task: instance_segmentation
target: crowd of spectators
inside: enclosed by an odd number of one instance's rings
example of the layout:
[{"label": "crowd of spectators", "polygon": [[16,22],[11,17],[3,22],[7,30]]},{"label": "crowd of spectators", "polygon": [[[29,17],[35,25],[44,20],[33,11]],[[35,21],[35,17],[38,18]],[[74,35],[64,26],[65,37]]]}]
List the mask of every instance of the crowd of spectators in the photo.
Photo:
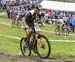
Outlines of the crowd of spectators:
[{"label": "crowd of spectators", "polygon": [[[75,13],[73,12],[57,11],[49,10],[41,10],[39,13],[39,17],[35,19],[37,20],[34,21],[38,22],[36,21],[43,20],[44,23],[51,24],[57,21],[60,21],[62,24],[64,20],[66,22],[66,26],[69,27],[70,27],[70,31],[74,32],[75,24]],[[23,15],[25,15],[28,11],[32,10],[35,6],[35,5],[36,4],[32,3],[27,6],[20,7],[22,6],[19,5],[26,4],[30,3],[29,0],[22,0],[20,1],[16,0],[12,0],[10,3],[10,0],[8,1],[0,0],[3,5],[8,5],[11,7],[6,8],[6,10],[8,17],[9,18],[17,20],[21,20]],[[19,6],[17,7],[12,7],[14,6]]]},{"label": "crowd of spectators", "polygon": [[11,6],[16,6],[26,4],[30,4],[34,3],[35,4],[41,2],[43,0],[0,0],[0,1],[2,5],[4,5],[8,6],[6,5]]},{"label": "crowd of spectators", "polygon": [[[60,11],[55,12],[57,11],[52,12],[54,11],[47,11],[49,12],[45,13],[44,18],[45,16],[45,21],[46,23],[59,22],[61,23],[59,24],[63,24],[65,22],[67,29],[69,29],[69,31],[74,32],[75,24],[75,13],[74,12],[70,12]],[[51,21],[52,22],[50,22],[50,21]]]},{"label": "crowd of spectators", "polygon": [[32,6],[37,3],[34,2],[29,0],[0,0],[1,6],[4,8],[2,9],[6,9],[9,5],[10,7],[13,6],[19,6],[29,4],[31,6]]},{"label": "crowd of spectators", "polygon": [[[51,24],[57,21],[60,21],[61,24],[65,21],[66,22],[66,25],[67,27],[70,27],[70,30],[71,32],[74,32],[74,28],[75,28],[75,15],[74,12],[65,12],[65,11],[52,11],[52,10],[42,10],[39,12],[39,17],[38,18],[36,18],[36,20],[34,21],[39,22],[42,19],[43,22],[47,24]],[[27,7],[9,8],[7,9],[8,18],[12,18],[12,19],[15,19],[13,18],[14,16],[16,17],[17,16],[17,19],[16,20],[20,19],[21,20],[23,15],[25,15],[29,11],[33,9],[34,6],[30,8],[28,5]],[[16,15],[16,16],[15,15]]]},{"label": "crowd of spectators", "polygon": [[[74,12],[70,12],[60,11],[55,12],[57,11],[52,12],[50,11],[46,13],[45,14],[45,21],[48,23],[56,22],[60,22],[60,24],[63,24],[65,22],[67,29],[69,29],[69,31],[74,32],[75,24],[75,13]],[[50,12],[51,12],[51,13],[50,14]],[[50,22],[51,21],[53,22]]]},{"label": "crowd of spectators", "polygon": [[1,4],[6,5],[14,6],[22,4],[26,4],[30,2],[27,0],[1,0]]}]

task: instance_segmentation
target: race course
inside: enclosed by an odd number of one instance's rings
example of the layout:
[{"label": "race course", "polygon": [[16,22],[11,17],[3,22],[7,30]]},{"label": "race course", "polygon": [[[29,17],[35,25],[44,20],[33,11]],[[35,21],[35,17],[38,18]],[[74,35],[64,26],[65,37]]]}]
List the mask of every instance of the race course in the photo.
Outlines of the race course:
[{"label": "race course", "polygon": [[68,61],[72,62],[75,61],[75,59],[74,58],[70,59],[72,58],[61,58],[55,57],[46,59],[42,59],[36,56],[29,56],[31,57],[27,56],[23,57],[22,55],[15,55],[5,54],[4,52],[0,52],[0,61],[3,62],[7,61],[8,62],[55,62],[53,61],[58,62],[64,62],[62,61],[67,62],[65,61],[70,62]]},{"label": "race course", "polygon": [[33,52],[32,56],[28,57],[30,56],[25,56],[24,58],[20,52],[19,45],[19,40],[26,35],[23,33],[25,33],[24,30],[16,28],[12,28],[10,25],[10,24],[5,23],[1,22],[0,25],[0,62],[6,62],[4,61],[9,62],[50,62],[55,61],[59,62],[57,61],[61,62],[68,61],[75,62],[75,51],[74,53],[75,49],[75,36],[74,38],[75,35],[73,34],[68,35],[70,36],[56,36],[53,31],[44,30],[44,29],[41,30],[42,34],[46,35],[49,40],[51,44],[52,51],[50,57],[47,59],[42,59],[40,58],[35,54]]}]

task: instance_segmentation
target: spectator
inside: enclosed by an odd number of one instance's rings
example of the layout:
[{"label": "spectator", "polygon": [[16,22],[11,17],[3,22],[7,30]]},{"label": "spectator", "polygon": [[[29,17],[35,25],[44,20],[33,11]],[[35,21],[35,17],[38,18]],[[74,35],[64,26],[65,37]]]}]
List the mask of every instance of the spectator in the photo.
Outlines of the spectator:
[{"label": "spectator", "polygon": [[70,21],[71,19],[71,15],[66,16],[68,17],[67,21],[66,22],[66,26],[69,31],[72,31],[71,28],[72,25]]},{"label": "spectator", "polygon": [[75,15],[72,15],[72,19],[70,21],[72,25],[72,32],[74,32],[75,22]]}]

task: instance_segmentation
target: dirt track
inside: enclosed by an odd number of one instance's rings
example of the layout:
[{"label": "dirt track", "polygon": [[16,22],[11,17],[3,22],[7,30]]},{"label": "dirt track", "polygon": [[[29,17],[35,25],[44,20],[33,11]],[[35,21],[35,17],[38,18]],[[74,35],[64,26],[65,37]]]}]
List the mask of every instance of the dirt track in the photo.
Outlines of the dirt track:
[{"label": "dirt track", "polygon": [[5,61],[3,62],[7,61],[5,62],[9,61],[12,62],[10,61],[17,62],[54,62],[52,61],[59,62],[57,61],[62,62],[66,61],[69,62],[75,62],[75,58],[60,58],[56,57],[54,58],[42,59],[38,57],[32,56],[28,57],[30,56],[26,56],[24,57],[20,55],[16,55],[6,54],[4,52],[0,52],[0,62]]}]

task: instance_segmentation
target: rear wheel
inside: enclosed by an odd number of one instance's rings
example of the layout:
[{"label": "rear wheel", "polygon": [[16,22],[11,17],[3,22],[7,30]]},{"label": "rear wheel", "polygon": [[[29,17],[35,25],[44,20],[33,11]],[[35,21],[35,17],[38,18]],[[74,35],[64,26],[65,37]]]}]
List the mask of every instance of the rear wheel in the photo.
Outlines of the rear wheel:
[{"label": "rear wheel", "polygon": [[68,36],[69,34],[69,30],[65,28],[64,27],[63,34],[63,35]]},{"label": "rear wheel", "polygon": [[21,28],[21,22],[19,20],[17,23],[17,27],[20,28]]},{"label": "rear wheel", "polygon": [[14,27],[15,27],[15,21],[14,19],[11,23],[11,26]]},{"label": "rear wheel", "polygon": [[38,55],[41,56],[39,57],[44,59],[48,58],[51,52],[51,48],[49,40],[44,36],[42,35],[40,35],[37,42],[37,49]]},{"label": "rear wheel", "polygon": [[23,56],[31,56],[31,49],[30,51],[29,47],[28,43],[27,43],[25,38],[22,38],[20,41],[20,46],[21,52]]},{"label": "rear wheel", "polygon": [[60,32],[58,28],[57,29],[56,27],[55,32],[56,35],[60,35]]}]

